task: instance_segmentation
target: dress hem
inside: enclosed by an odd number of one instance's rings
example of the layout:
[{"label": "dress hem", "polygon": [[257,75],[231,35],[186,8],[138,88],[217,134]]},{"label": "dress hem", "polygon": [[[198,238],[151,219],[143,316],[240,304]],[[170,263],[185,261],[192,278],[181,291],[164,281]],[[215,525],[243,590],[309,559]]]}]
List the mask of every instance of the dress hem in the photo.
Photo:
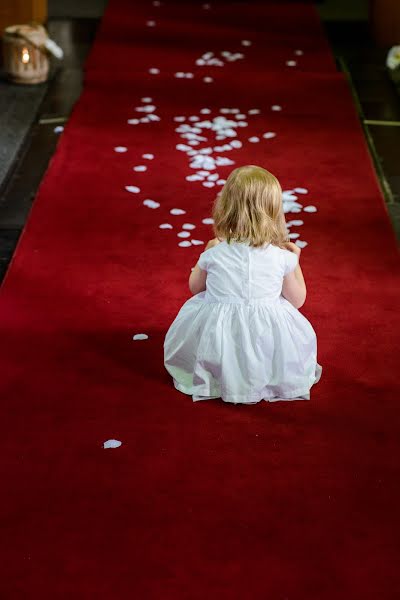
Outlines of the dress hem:
[{"label": "dress hem", "polygon": [[255,400],[247,400],[248,396],[239,395],[224,397],[216,391],[215,393],[210,392],[208,395],[196,395],[174,379],[174,387],[181,392],[192,397],[193,402],[197,402],[203,400],[217,399],[219,398],[225,402],[233,404],[257,404],[262,401],[273,402],[281,401],[310,400],[310,388],[306,389],[296,390],[289,396],[282,395],[278,396],[262,397],[254,396]]}]

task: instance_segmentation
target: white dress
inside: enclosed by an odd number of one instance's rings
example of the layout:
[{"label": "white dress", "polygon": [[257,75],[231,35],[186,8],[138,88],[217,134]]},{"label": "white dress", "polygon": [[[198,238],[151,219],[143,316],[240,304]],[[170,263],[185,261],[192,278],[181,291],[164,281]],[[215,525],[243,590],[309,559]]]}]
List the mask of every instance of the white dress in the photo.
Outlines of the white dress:
[{"label": "white dress", "polygon": [[284,276],[296,268],[298,259],[296,254],[271,244],[258,249],[245,242],[229,242],[224,241],[200,254],[198,265],[207,272],[206,290],[193,296],[185,302],[167,332],[164,342],[164,363],[177,390],[192,396],[193,401],[216,398],[233,403],[256,403],[262,400],[271,401],[301,399],[310,399],[310,389],[321,377],[322,368],[317,362],[317,341],[315,332],[309,321],[281,295]]}]

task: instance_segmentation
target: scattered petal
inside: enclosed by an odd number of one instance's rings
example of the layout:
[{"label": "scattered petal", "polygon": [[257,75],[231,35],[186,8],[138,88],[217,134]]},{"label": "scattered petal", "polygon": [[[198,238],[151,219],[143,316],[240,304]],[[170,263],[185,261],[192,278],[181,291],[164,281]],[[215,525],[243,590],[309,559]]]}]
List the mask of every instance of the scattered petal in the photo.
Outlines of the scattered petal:
[{"label": "scattered petal", "polygon": [[247,47],[251,46],[252,42],[249,40],[242,40],[241,43],[242,45]]},{"label": "scattered petal", "polygon": [[150,199],[147,199],[143,201],[143,205],[144,205],[150,208],[155,209],[159,207],[160,205],[161,204],[155,201]]},{"label": "scattered petal", "polygon": [[177,208],[174,208],[170,210],[170,213],[174,215],[178,215],[185,214],[186,212],[185,210]]},{"label": "scattered petal", "polygon": [[184,122],[186,120],[184,116],[175,116],[173,120],[177,122]]},{"label": "scattered petal", "polygon": [[151,103],[153,101],[152,98],[148,97],[145,97],[141,98],[141,101],[144,103]]},{"label": "scattered petal", "polygon": [[295,188],[294,187],[294,191],[297,193],[302,194],[306,194],[308,193],[308,189],[299,187]]},{"label": "scattered petal", "polygon": [[154,155],[152,154],[144,154],[143,153],[142,158],[149,160],[153,160],[154,159]]},{"label": "scattered petal", "polygon": [[128,192],[133,193],[139,193],[141,191],[139,187],[135,186],[125,186],[125,188]]},{"label": "scattered petal", "polygon": [[184,240],[180,242],[179,241],[178,246],[183,247],[187,247],[191,246],[191,242],[186,240]]},{"label": "scattered petal", "polygon": [[193,224],[189,223],[185,223],[182,225],[182,229],[189,230],[193,230],[196,226]]},{"label": "scattered petal", "polygon": [[149,71],[150,74],[155,75],[160,73],[160,69],[156,68],[150,68]]},{"label": "scattered petal", "polygon": [[316,206],[310,205],[306,206],[302,209],[306,212],[316,212],[317,210]]},{"label": "scattered petal", "polygon": [[258,143],[260,140],[260,138],[256,136],[253,136],[248,139],[249,142],[254,143]]},{"label": "scattered petal", "polygon": [[114,151],[118,153],[122,153],[127,152],[128,148],[123,146],[116,146],[118,147],[114,147]]},{"label": "scattered petal", "polygon": [[293,60],[288,60],[287,62],[286,60],[286,65],[292,67],[296,66],[297,64],[297,62]]},{"label": "scattered petal", "polygon": [[203,114],[210,114],[211,112],[211,110],[207,108],[204,108],[200,110],[200,113]]},{"label": "scattered petal", "polygon": [[282,109],[283,108],[279,105],[272,105],[271,108],[272,111],[281,111]]},{"label": "scattered petal", "polygon": [[138,340],[145,340],[149,338],[150,337],[146,334],[142,333],[138,334],[135,334],[132,339],[135,341]]},{"label": "scattered petal", "polygon": [[103,443],[103,448],[105,449],[112,448],[116,448],[121,446],[122,444],[122,442],[118,440],[112,439],[110,439]]},{"label": "scattered petal", "polygon": [[193,245],[200,245],[205,243],[202,240],[192,239],[191,242]]},{"label": "scattered petal", "polygon": [[300,220],[292,220],[287,223],[288,228],[289,227],[293,225],[294,226],[300,226],[304,224],[304,221]]},{"label": "scattered petal", "polygon": [[250,109],[247,113],[251,115],[260,114],[260,110],[258,109]]},{"label": "scattered petal", "polygon": [[276,135],[276,133],[274,132],[267,132],[263,134],[263,138],[268,139],[274,138]]},{"label": "scattered petal", "polygon": [[139,124],[140,123],[139,119],[135,118],[132,118],[127,120],[128,124],[135,125]]},{"label": "scattered petal", "polygon": [[222,179],[218,179],[216,183],[218,184],[216,185],[224,185],[226,182],[226,180]]},{"label": "scattered petal", "polygon": [[134,167],[133,166],[133,170],[137,172],[143,172],[147,170],[147,166],[142,165],[138,165]]},{"label": "scattered petal", "polygon": [[202,223],[207,224],[213,224],[214,222],[213,218],[206,218],[202,220]]},{"label": "scattered petal", "polygon": [[186,231],[182,231],[178,232],[177,236],[182,238],[186,238],[191,236],[190,232]]},{"label": "scattered petal", "polygon": [[173,226],[171,224],[167,223],[162,223],[164,224],[160,224],[159,227],[161,229],[173,229]]},{"label": "scattered petal", "polygon": [[211,77],[207,76],[203,78],[203,81],[206,83],[210,83],[214,81],[215,80]]},{"label": "scattered petal", "polygon": [[295,49],[294,54],[300,56],[304,54],[302,50],[296,50]]},{"label": "scattered petal", "polygon": [[58,134],[59,133],[63,132],[64,131],[64,127],[62,126],[57,126],[54,128],[54,132]]},{"label": "scattered petal", "polygon": [[205,187],[211,188],[215,186],[215,183],[211,181],[206,181],[201,184]]},{"label": "scattered petal", "polygon": [[305,241],[300,240],[296,240],[295,244],[301,248],[303,248],[309,244]]},{"label": "scattered petal", "polygon": [[196,181],[202,181],[203,179],[203,177],[197,174],[193,174],[193,175],[188,176],[187,175],[186,180],[191,182]]}]

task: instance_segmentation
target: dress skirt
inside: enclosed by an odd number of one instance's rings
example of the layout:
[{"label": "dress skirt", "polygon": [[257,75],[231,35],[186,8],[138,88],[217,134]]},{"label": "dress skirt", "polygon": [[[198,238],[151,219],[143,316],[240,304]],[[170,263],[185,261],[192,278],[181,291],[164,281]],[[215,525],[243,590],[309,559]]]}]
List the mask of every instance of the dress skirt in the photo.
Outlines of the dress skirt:
[{"label": "dress skirt", "polygon": [[281,400],[310,399],[310,388],[321,378],[322,368],[317,362],[317,340],[315,332],[309,321],[281,295],[275,299],[245,302],[234,298],[221,299],[217,302],[209,301],[205,291],[193,296],[184,303],[168,330],[164,342],[164,365],[172,377],[175,388],[185,394],[192,396],[193,401],[220,398],[226,402],[252,404],[265,400],[271,402]]}]

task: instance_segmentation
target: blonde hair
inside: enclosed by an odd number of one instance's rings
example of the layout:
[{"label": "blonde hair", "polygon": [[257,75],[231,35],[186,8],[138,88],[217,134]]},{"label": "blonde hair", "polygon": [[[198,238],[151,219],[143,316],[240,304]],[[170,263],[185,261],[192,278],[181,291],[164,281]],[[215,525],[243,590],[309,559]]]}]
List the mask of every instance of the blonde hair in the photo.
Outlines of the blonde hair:
[{"label": "blonde hair", "polygon": [[252,165],[247,165],[233,170],[229,176],[222,190],[214,202],[212,213],[214,221],[214,232],[216,237],[226,239],[229,244],[232,239],[239,242],[248,242],[253,246],[258,247],[268,243],[282,247],[289,239],[283,209],[281,186],[275,176],[263,168]]}]

